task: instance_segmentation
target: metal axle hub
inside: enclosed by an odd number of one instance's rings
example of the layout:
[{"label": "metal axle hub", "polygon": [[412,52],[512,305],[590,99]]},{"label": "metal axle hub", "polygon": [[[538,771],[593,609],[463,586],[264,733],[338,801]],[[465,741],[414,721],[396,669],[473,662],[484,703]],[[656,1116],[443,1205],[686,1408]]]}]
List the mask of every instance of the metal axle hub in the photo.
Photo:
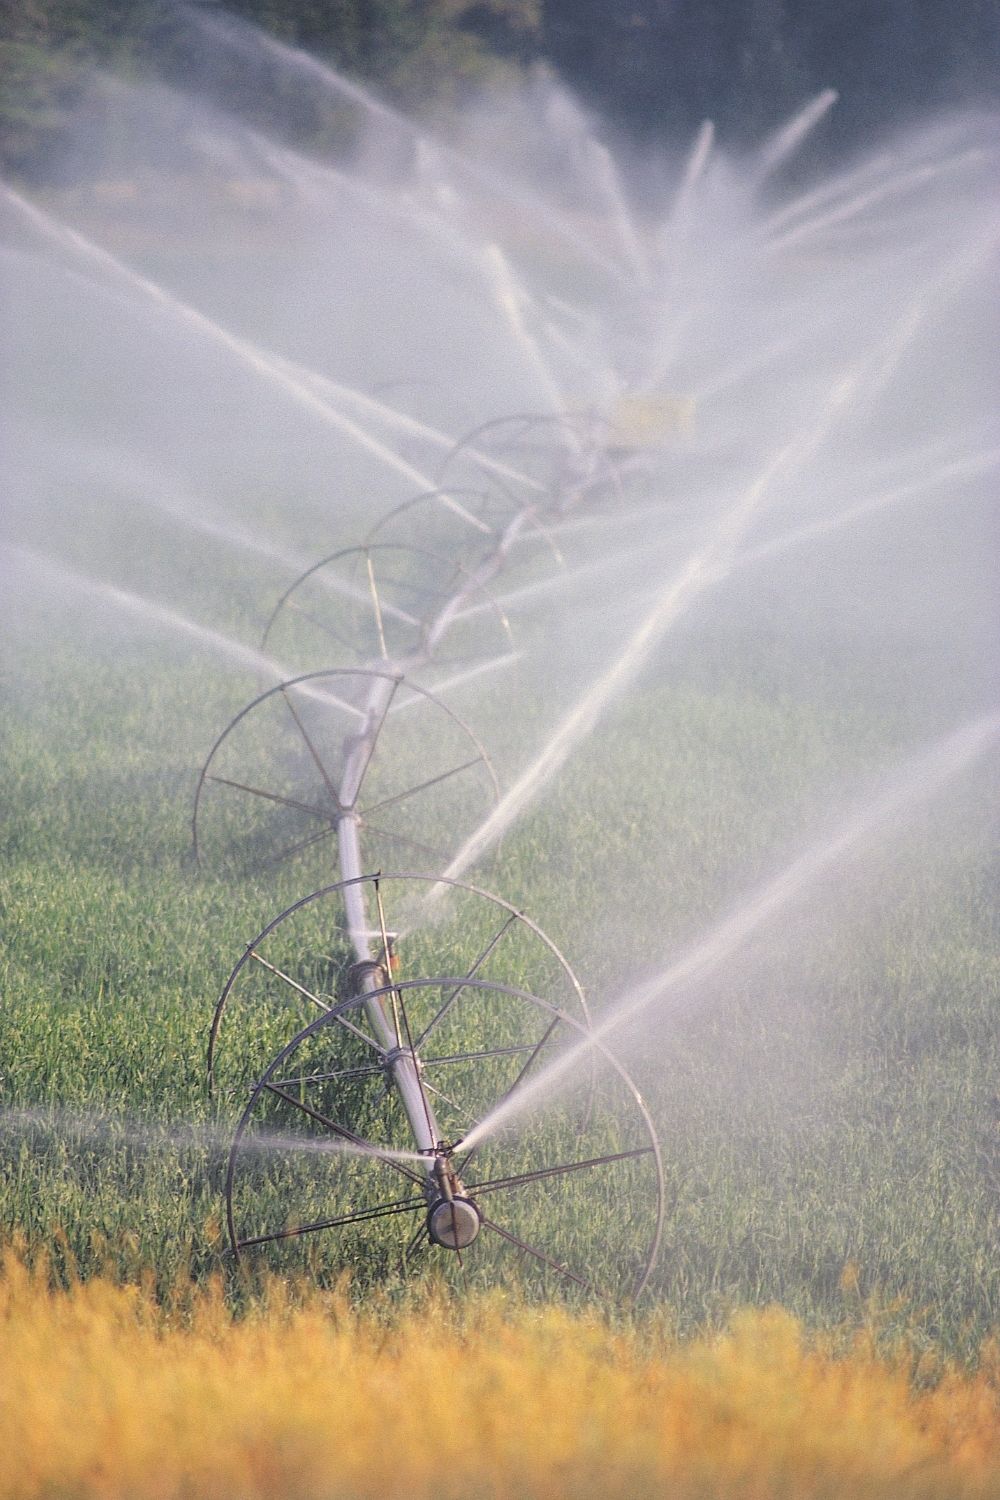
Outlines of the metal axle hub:
[{"label": "metal axle hub", "polygon": [[426,1221],[427,1232],[432,1242],[445,1249],[460,1251],[471,1245],[479,1234],[482,1222],[480,1211],[474,1201],[465,1194],[464,1187],[451,1165],[450,1158],[453,1149],[439,1144],[434,1156],[433,1175],[433,1186],[429,1185],[430,1200]]}]

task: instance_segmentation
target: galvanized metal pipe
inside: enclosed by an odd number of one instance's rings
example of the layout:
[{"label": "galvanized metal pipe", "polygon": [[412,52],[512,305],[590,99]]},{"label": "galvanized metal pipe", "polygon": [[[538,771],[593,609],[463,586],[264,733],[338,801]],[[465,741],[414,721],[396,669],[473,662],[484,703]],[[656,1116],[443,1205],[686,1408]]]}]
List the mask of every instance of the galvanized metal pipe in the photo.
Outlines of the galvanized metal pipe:
[{"label": "galvanized metal pipe", "polygon": [[[365,882],[357,878],[366,873],[362,868],[359,819],[354,808],[364,771],[370,757],[386,708],[396,686],[396,679],[379,678],[373,683],[368,700],[366,729],[353,738],[338,793],[344,810],[338,818],[337,833],[341,879],[350,882],[343,891],[348,936],[358,964],[370,963],[373,967],[359,976],[358,990],[363,995],[379,990],[390,976],[386,971],[383,981],[377,965],[384,964],[388,970],[389,954],[373,961],[370,937],[372,929],[365,906]],[[419,1064],[390,1020],[379,997],[363,1000],[364,1011],[377,1039],[387,1055],[386,1069],[396,1087],[418,1150],[432,1152],[442,1135],[418,1075]],[[428,1158],[428,1181],[433,1186],[433,1158]]]}]

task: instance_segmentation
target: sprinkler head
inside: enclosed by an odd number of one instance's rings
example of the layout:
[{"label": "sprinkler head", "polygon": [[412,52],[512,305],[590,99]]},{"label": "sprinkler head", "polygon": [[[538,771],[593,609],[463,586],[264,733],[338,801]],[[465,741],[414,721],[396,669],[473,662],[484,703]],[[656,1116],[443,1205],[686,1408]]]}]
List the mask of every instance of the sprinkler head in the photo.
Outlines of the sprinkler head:
[{"label": "sprinkler head", "polygon": [[383,965],[373,960],[366,959],[353,964],[348,968],[346,977],[349,994],[353,996],[363,995],[367,990],[384,988],[388,981],[388,976]]}]

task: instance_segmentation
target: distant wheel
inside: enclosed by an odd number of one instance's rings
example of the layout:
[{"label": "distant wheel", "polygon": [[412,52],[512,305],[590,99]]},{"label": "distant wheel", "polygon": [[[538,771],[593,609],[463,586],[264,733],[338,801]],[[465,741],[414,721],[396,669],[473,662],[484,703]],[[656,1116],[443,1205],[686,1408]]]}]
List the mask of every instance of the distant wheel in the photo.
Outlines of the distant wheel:
[{"label": "distant wheel", "polygon": [[604,446],[610,430],[607,421],[593,414],[526,412],[493,419],[477,426],[459,440],[441,462],[436,477],[444,488],[451,482],[477,484],[500,463],[518,478],[506,481],[509,492],[517,495],[521,504],[532,504],[542,519],[552,520],[594,491],[620,488],[619,472]]},{"label": "distant wheel", "polygon": [[512,471],[512,477],[480,475],[478,486],[448,484],[410,496],[381,515],[366,533],[365,545],[406,544],[414,534],[419,534],[422,543],[437,553],[460,561],[465,569],[474,571],[483,557],[493,552],[513,518],[527,508],[535,512],[548,503],[548,496],[540,484],[527,497],[518,480],[517,471]]},{"label": "distant wheel", "polygon": [[[318,560],[285,590],[271,613],[262,636],[261,649],[303,670],[327,666],[333,651],[348,652],[359,666],[395,665],[410,672],[433,652],[437,666],[467,665],[510,650],[512,632],[501,610],[462,564],[427,549],[402,542],[384,541],[341,549]],[[461,618],[449,605],[457,597],[467,607]]]},{"label": "distant wheel", "polygon": [[[492,647],[483,633],[493,612],[508,631],[507,606],[520,607],[536,588],[545,589],[553,579],[553,569],[562,570],[566,560],[557,535],[564,523],[560,514],[551,512],[551,497],[541,482],[526,490],[513,472],[510,480],[492,476],[491,490],[455,489],[447,486],[413,496],[382,516],[369,531],[366,546],[384,546],[396,537],[405,538],[418,529],[422,537],[432,537],[443,555],[462,559],[462,573],[456,580],[452,597],[427,626],[425,637],[437,671],[441,671],[441,645],[451,657],[472,659],[478,654],[481,664],[466,675],[471,676],[513,664],[514,653],[483,658]],[[458,516],[442,502],[462,496],[464,513]],[[506,598],[493,592],[502,577],[504,590],[514,589]],[[434,681],[438,691],[456,679],[447,677]]]},{"label": "distant wheel", "polygon": [[[663,1216],[663,1170],[655,1129],[640,1095],[622,1065],[576,1020],[548,1001],[521,989],[461,974],[401,981],[339,1002],[291,1039],[258,1079],[235,1132],[227,1171],[226,1212],[233,1253],[265,1255],[269,1264],[326,1277],[347,1271],[362,1281],[431,1269],[455,1286],[519,1285],[530,1295],[573,1294],[631,1298],[643,1290],[655,1262]],[[418,1155],[390,1070],[391,1060],[364,1008],[373,1003],[404,1014],[403,1047],[418,1061],[421,1084],[441,1132],[440,1152]],[[437,1184],[451,1172],[454,1198],[445,1198]]]}]

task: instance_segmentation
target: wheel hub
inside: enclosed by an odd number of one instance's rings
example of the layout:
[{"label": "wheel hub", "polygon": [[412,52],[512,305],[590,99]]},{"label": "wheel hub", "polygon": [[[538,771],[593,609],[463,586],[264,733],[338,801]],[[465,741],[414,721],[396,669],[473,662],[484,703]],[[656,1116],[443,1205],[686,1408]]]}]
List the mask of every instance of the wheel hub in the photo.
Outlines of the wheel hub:
[{"label": "wheel hub", "polygon": [[463,1185],[450,1163],[454,1148],[440,1143],[435,1151],[431,1182],[429,1186],[429,1206],[426,1221],[427,1233],[433,1244],[459,1252],[471,1245],[479,1234],[482,1222],[480,1211],[474,1201],[466,1195]]},{"label": "wheel hub", "polygon": [[430,1206],[426,1221],[428,1235],[434,1244],[447,1249],[461,1251],[471,1245],[478,1235],[481,1227],[481,1220],[478,1208],[472,1200],[465,1197],[454,1197],[450,1199],[439,1198]]}]

